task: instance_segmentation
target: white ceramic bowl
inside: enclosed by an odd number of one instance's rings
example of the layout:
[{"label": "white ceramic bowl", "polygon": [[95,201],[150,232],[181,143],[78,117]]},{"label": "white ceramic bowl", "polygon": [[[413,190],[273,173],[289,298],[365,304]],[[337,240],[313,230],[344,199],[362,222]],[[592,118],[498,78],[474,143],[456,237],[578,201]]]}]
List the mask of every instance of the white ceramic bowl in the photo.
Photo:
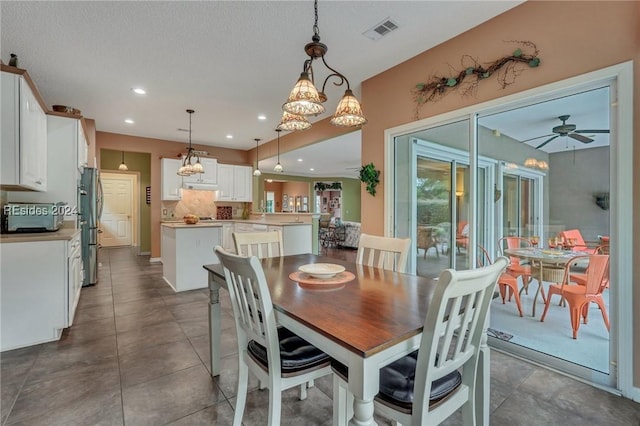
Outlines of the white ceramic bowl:
[{"label": "white ceramic bowl", "polygon": [[345,271],[345,267],[341,265],[326,263],[316,263],[314,264],[309,264],[303,265],[298,268],[300,271],[309,275],[312,277],[320,279],[328,279],[333,277],[339,273]]}]

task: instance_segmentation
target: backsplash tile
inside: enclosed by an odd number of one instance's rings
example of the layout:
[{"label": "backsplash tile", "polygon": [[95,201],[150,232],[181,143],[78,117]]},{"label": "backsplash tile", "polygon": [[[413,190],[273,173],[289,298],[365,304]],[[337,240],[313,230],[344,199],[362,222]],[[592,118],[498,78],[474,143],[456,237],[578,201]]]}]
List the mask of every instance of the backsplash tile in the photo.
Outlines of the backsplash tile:
[{"label": "backsplash tile", "polygon": [[[187,214],[194,214],[200,217],[211,217],[216,218],[217,212],[217,206],[215,200],[215,193],[211,191],[191,190],[184,189],[182,193],[182,199],[179,201],[162,201],[162,211],[163,209],[162,219],[180,219]],[[232,212],[233,218],[241,218],[243,207],[243,203],[220,203],[219,206],[228,206],[232,207]]]}]

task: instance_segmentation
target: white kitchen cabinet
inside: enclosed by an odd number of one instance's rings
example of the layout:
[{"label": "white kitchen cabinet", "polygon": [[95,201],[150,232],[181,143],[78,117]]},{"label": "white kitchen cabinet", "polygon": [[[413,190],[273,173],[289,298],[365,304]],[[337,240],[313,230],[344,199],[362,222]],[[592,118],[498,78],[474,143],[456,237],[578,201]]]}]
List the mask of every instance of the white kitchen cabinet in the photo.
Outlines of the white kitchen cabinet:
[{"label": "white kitchen cabinet", "polygon": [[80,173],[88,166],[88,150],[87,139],[85,135],[84,129],[80,120],[78,120],[77,133],[77,151],[78,169]]},{"label": "white kitchen cabinet", "polygon": [[162,230],[161,239],[161,252],[163,267],[163,279],[177,292],[208,287],[208,274],[202,265],[220,263],[214,252],[214,247],[221,244],[221,227],[207,224],[188,225],[181,223],[166,223],[161,226]]},{"label": "white kitchen cabinet", "polygon": [[217,159],[213,158],[207,158],[201,157],[200,161],[205,171],[204,173],[187,176],[183,177],[183,183],[187,188],[189,184],[204,185],[210,185],[215,186],[218,182],[218,166]]},{"label": "white kitchen cabinet", "polygon": [[78,186],[80,182],[81,174],[79,167],[83,157],[86,156],[86,140],[81,120],[77,118],[52,115],[47,115],[47,141],[48,183],[46,192],[18,191],[8,192],[8,201],[17,202],[50,203],[65,202],[69,207],[65,212],[64,221],[76,221],[79,203],[78,196]]},{"label": "white kitchen cabinet", "polygon": [[1,157],[2,165],[0,177],[0,186],[5,190],[22,190],[47,191],[47,120],[44,110],[38,101],[32,89],[24,76],[7,72],[2,72],[1,85],[1,115],[2,119],[1,142]]},{"label": "white kitchen cabinet", "polygon": [[1,271],[0,290],[2,294],[0,301],[0,311],[1,319],[0,350],[4,351],[60,339],[62,329],[71,326],[80,294],[82,279],[82,262],[80,252],[80,234],[78,230],[71,240],[63,240],[5,243],[0,244],[2,266]]},{"label": "white kitchen cabinet", "polygon": [[311,224],[301,224],[297,225],[289,224],[281,226],[268,225],[268,231],[280,231],[282,234],[284,255],[288,255],[312,253],[312,228]]},{"label": "white kitchen cabinet", "polygon": [[181,188],[182,190],[182,176],[177,175],[177,173],[182,164],[181,159],[165,158],[161,158],[161,188],[162,200],[180,200],[182,197]]},{"label": "white kitchen cabinet", "polygon": [[223,164],[218,164],[218,192],[217,201],[252,202],[252,185],[253,181],[252,168],[248,166],[243,166]]}]

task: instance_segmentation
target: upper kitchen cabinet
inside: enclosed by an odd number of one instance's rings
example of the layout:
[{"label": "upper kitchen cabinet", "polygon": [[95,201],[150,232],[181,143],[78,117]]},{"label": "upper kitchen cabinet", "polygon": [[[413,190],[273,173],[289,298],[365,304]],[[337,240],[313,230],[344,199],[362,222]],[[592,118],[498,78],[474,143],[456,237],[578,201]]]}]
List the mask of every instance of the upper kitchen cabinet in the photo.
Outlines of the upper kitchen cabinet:
[{"label": "upper kitchen cabinet", "polygon": [[4,190],[16,190],[47,191],[47,119],[45,113],[45,107],[39,101],[35,88],[31,87],[29,79],[25,71],[10,67],[2,66],[1,81],[1,116],[2,120],[1,141],[1,161],[0,188]]},{"label": "upper kitchen cabinet", "polygon": [[182,200],[181,192],[183,177],[176,174],[178,171],[182,164],[182,160],[171,158],[161,158],[161,186],[162,200]]},{"label": "upper kitchen cabinet", "polygon": [[218,164],[218,192],[217,201],[252,202],[252,168],[248,166],[243,166],[223,164]]},{"label": "upper kitchen cabinet", "polygon": [[215,187],[218,183],[218,166],[217,159],[211,158],[201,157],[200,160],[205,172],[200,174],[196,174],[183,177],[183,184],[186,189],[193,185],[193,189],[207,189],[205,185],[211,185],[211,190],[215,190]]},{"label": "upper kitchen cabinet", "polygon": [[35,192],[17,191],[8,193],[8,200],[15,202],[26,202],[45,203],[64,202],[69,206],[65,214],[65,221],[76,221],[79,203],[78,194],[82,170],[86,164],[87,148],[85,136],[81,118],[59,115],[53,113],[46,116],[47,128],[47,151],[48,175],[47,192]]}]

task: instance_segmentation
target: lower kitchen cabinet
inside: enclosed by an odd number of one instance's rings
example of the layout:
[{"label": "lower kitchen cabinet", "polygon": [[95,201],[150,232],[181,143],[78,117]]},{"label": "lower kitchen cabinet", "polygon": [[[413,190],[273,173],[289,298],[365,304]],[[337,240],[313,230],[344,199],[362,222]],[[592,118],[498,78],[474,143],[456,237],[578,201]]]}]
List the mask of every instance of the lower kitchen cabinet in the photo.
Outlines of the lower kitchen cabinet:
[{"label": "lower kitchen cabinet", "polygon": [[312,253],[312,237],[311,230],[312,228],[310,224],[302,224],[298,225],[293,225],[277,226],[269,225],[268,231],[280,231],[282,234],[284,255],[288,255]]},{"label": "lower kitchen cabinet", "polygon": [[162,227],[162,239],[161,243],[163,270],[163,279],[177,292],[208,287],[208,274],[202,265],[220,263],[214,252],[214,247],[221,244],[221,235],[222,229],[221,225],[203,224],[188,225],[183,223],[163,223]]},{"label": "lower kitchen cabinet", "polygon": [[80,232],[73,230],[65,231],[71,234],[69,239],[60,239],[47,241],[19,242],[7,242],[4,238],[0,247],[1,256],[0,289],[0,311],[1,319],[0,350],[4,351],[56,340],[60,338],[63,329],[72,325],[75,311],[79,299],[82,282],[82,262],[80,250]]}]

